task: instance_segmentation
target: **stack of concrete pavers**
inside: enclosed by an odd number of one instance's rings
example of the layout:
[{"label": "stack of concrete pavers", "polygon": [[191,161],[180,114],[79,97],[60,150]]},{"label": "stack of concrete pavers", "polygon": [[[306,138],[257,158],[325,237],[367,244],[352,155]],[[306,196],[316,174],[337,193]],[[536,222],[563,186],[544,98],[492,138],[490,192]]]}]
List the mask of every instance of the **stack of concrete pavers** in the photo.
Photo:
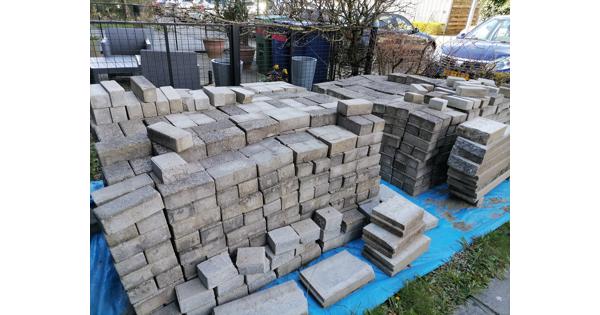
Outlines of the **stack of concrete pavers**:
[{"label": "stack of concrete pavers", "polygon": [[231,302],[215,307],[213,311],[214,315],[252,315],[256,314],[267,315],[303,315],[308,314],[308,302],[302,291],[294,281],[289,281],[249,295]]},{"label": "stack of concrete pavers", "polygon": [[424,210],[408,200],[400,196],[397,196],[378,205],[373,209],[371,217],[371,223],[363,229],[363,239],[365,243],[363,250],[363,255],[370,260],[384,272],[390,276],[393,276],[402,270],[423,253],[428,250],[430,242],[429,238],[423,234],[425,229],[424,216]]},{"label": "stack of concrete pavers", "polygon": [[244,275],[240,274],[234,265],[228,253],[222,253],[197,265],[198,277],[203,285],[209,289],[213,289],[217,300],[217,304],[220,305],[241,297],[248,295],[248,288],[246,284]]},{"label": "stack of concrete pavers", "polygon": [[277,277],[274,271],[270,270],[270,261],[266,256],[266,251],[265,247],[262,246],[258,247],[246,247],[237,249],[236,261],[236,265],[240,274],[244,275],[246,284],[248,288],[249,293],[253,293],[268,283],[277,278]]},{"label": "stack of concrete pavers", "polygon": [[320,228],[320,236],[318,242],[324,252],[343,245],[343,239],[341,229],[343,214],[331,206],[315,211],[314,220]]},{"label": "stack of concrete pavers", "polygon": [[507,125],[484,118],[477,118],[460,125],[457,131],[459,136],[455,143],[448,161],[449,168],[448,175],[448,184],[451,193],[460,198],[474,204],[480,204],[483,200],[483,196],[508,177],[510,172],[510,133]]},{"label": "stack of concrete pavers", "polygon": [[[376,198],[379,188],[378,168],[381,120],[371,116],[371,105],[361,100],[342,105],[347,110],[338,114],[338,104],[332,97],[291,87],[283,83],[270,83],[249,88],[205,88],[203,93],[210,104],[208,108],[192,111],[192,102],[189,95],[168,87],[154,88],[157,98],[164,93],[169,107],[168,113],[151,117],[123,121],[117,124],[91,125],[99,140],[96,147],[110,192],[119,188],[132,192],[142,177],[157,190],[163,203],[160,213],[166,223],[169,239],[181,276],[180,282],[198,280],[198,265],[220,255],[237,257],[239,248],[264,247],[269,266],[267,272],[248,274],[240,272],[228,279],[232,292],[218,291],[203,284],[206,290],[189,293],[211,296],[204,291],[213,291],[214,305],[233,297],[255,291],[276,276],[282,276],[315,259],[323,251],[360,237],[361,226],[366,223],[366,217],[356,210],[358,203]],[[334,241],[319,242],[321,229],[314,221],[315,211],[331,206],[343,216]],[[267,233],[286,227],[295,240],[294,246],[284,251],[275,248],[275,234],[268,243]],[[173,309],[174,287],[170,297],[150,300],[137,313],[147,314],[156,309]],[[191,313],[201,313],[215,306],[210,302],[184,306]],[[138,82],[134,94],[138,97],[151,97],[147,84]],[[351,131],[335,124],[341,115],[350,122],[346,125]],[[196,291],[199,285],[187,284]],[[235,287],[241,279],[244,285]],[[185,91],[193,97],[194,91]]]},{"label": "stack of concrete pavers", "polygon": [[305,269],[300,272],[300,279],[308,290],[323,307],[327,307],[333,304],[375,279],[375,275],[371,266],[365,262],[352,255],[348,251],[344,250],[339,253],[321,261],[316,264]]},{"label": "stack of concrete pavers", "polygon": [[104,235],[115,263],[115,267],[130,301],[137,313],[146,314],[157,308],[174,300],[175,293],[174,287],[183,281],[183,274],[178,262],[170,240],[171,236],[163,212],[164,205],[160,193],[154,188],[154,184],[148,175],[142,174],[96,191],[91,194],[97,206],[94,210],[95,215],[100,221],[103,227]]}]

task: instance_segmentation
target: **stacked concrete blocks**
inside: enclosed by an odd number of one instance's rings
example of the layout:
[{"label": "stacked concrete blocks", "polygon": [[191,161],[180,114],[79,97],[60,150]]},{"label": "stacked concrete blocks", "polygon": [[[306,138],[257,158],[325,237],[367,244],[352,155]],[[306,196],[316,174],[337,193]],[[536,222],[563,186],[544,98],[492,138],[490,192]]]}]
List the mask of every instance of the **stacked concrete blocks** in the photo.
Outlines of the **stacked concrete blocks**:
[{"label": "stacked concrete blocks", "polygon": [[510,167],[510,133],[507,125],[484,118],[478,118],[460,125],[457,131],[459,136],[454,145],[449,159],[448,184],[452,194],[473,204],[480,204],[483,200],[484,195],[504,180],[509,177]]},{"label": "stacked concrete blocks", "polygon": [[373,209],[371,217],[372,222],[363,229],[363,239],[365,243],[363,250],[363,255],[370,260],[383,271],[391,277],[402,270],[429,248],[430,239],[423,234],[425,228],[425,224],[423,220],[425,211],[421,208],[399,195],[379,204]]},{"label": "stacked concrete blocks", "polygon": [[[171,236],[163,212],[164,205],[160,195],[146,175],[119,184],[111,186],[96,191],[93,197],[98,207],[94,209],[94,213],[101,222],[106,240],[122,283],[137,314],[149,314],[154,310],[165,304],[173,302],[175,294],[175,286],[183,282],[183,274],[176,257],[170,240]],[[133,191],[133,187],[139,187]]]}]

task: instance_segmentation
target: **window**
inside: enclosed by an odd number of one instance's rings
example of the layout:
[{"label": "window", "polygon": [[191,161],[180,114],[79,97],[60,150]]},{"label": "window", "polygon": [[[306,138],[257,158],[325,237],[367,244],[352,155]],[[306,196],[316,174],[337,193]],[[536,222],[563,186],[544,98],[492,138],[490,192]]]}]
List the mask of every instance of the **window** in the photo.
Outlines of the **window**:
[{"label": "window", "polygon": [[491,40],[495,41],[506,42],[510,42],[510,20],[508,19],[504,19],[500,24]]},{"label": "window", "polygon": [[492,34],[493,34],[497,27],[500,22],[500,21],[496,19],[491,19],[493,20],[489,20],[478,26],[473,30],[469,33],[467,34],[466,38],[482,40],[489,40]]}]

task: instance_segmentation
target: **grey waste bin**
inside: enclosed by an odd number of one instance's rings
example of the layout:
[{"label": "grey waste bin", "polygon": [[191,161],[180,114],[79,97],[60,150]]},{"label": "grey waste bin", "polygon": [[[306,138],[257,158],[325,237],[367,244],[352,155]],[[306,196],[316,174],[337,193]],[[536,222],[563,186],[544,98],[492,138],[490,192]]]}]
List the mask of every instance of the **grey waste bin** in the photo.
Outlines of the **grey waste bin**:
[{"label": "grey waste bin", "polygon": [[291,75],[291,83],[295,85],[305,87],[307,90],[311,90],[312,88],[313,81],[316,67],[317,59],[312,57],[304,56],[292,56]]},{"label": "grey waste bin", "polygon": [[[213,70],[215,86],[229,86],[233,85],[233,78],[231,78],[230,62],[228,58],[221,58],[219,59],[212,59],[211,61]],[[244,61],[240,61],[240,73],[242,72],[243,62]]]}]

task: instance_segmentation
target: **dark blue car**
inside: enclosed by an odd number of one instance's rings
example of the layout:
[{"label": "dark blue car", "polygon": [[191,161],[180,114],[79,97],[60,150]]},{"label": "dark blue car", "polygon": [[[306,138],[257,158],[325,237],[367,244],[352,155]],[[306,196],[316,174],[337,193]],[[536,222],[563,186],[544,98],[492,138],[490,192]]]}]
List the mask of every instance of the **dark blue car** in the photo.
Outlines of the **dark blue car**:
[{"label": "dark blue car", "polygon": [[492,77],[496,73],[510,73],[510,16],[498,16],[489,19],[467,32],[459,34],[455,39],[448,43],[441,45],[435,56],[438,62],[438,74],[446,76],[450,75],[455,76],[468,77]]}]

